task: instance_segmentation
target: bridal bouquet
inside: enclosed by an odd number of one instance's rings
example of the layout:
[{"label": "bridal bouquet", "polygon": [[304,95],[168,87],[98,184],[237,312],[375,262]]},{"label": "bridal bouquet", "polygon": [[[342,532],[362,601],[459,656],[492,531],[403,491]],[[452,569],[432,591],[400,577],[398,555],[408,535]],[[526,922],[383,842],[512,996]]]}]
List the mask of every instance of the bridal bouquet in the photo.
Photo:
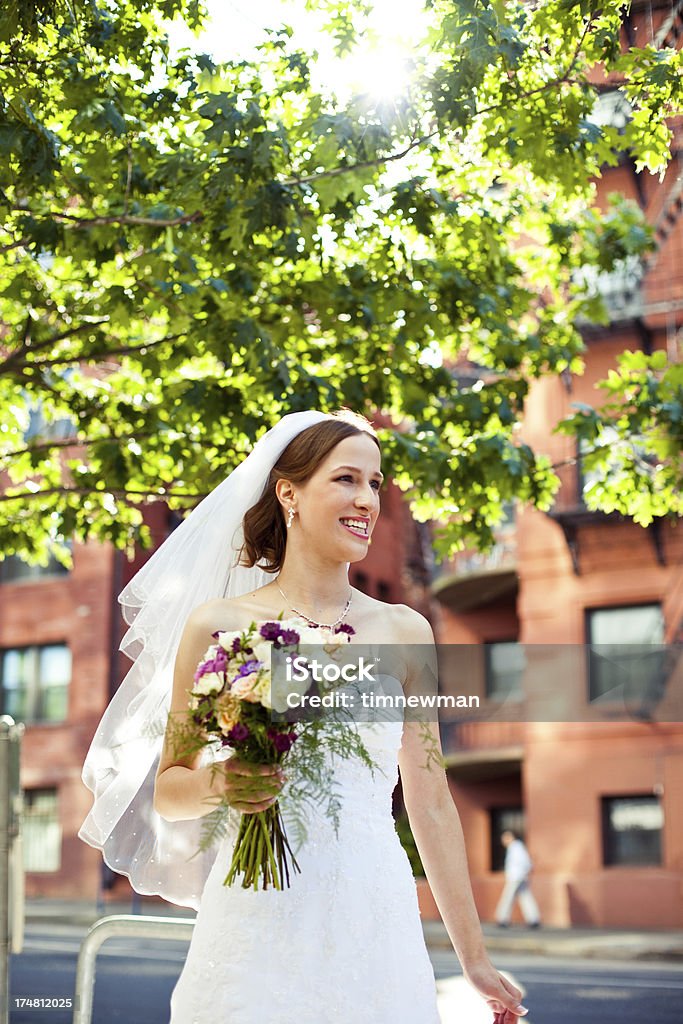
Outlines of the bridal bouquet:
[{"label": "bridal bouquet", "polygon": [[[333,634],[298,619],[269,621],[257,627],[255,622],[246,631],[214,632],[212,644],[199,662],[189,696],[189,722],[172,727],[177,754],[184,757],[205,747],[218,748],[231,747],[244,762],[261,765],[278,765],[288,761],[288,800],[296,819],[304,803],[326,801],[328,812],[336,824],[338,802],[325,768],[325,753],[334,753],[344,757],[358,756],[372,769],[372,762],[355,730],[340,730],[326,717],[297,722],[297,728],[277,717],[287,711],[286,701],[272,688],[271,655],[274,648],[296,656],[302,643],[320,645],[331,656],[340,645],[348,643],[355,630],[343,624]],[[232,859],[224,884],[232,885],[240,875],[243,888],[282,888],[290,885],[290,871],[300,871],[288,839],[278,801],[261,812],[242,814]],[[226,799],[212,814],[206,816],[201,849],[205,849],[224,834],[230,809]],[[290,685],[288,692],[306,692],[309,680]]]}]

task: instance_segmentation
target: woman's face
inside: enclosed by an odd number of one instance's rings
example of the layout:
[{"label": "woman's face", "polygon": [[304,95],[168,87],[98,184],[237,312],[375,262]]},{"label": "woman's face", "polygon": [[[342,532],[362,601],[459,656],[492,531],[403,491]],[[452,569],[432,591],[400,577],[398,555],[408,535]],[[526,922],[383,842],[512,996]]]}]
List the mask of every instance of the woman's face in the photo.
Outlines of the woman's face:
[{"label": "woman's face", "polygon": [[380,510],[379,490],[383,477],[380,471],[380,451],[370,436],[360,434],[345,438],[334,447],[309,480],[296,488],[297,498],[296,503],[298,526],[312,543],[323,542],[324,553],[342,561],[354,562],[362,559],[367,553],[368,543]]}]

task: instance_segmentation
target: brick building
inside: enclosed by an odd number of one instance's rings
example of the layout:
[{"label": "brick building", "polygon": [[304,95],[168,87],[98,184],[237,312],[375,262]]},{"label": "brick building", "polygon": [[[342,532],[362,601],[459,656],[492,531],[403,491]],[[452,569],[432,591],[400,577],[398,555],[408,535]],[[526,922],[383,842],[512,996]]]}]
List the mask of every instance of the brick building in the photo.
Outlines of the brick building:
[{"label": "brick building", "polygon": [[[679,360],[683,321],[683,183],[680,124],[675,126],[672,161],[662,181],[646,172],[638,175],[628,159],[607,170],[597,185],[599,205],[610,192],[621,192],[638,202],[655,231],[657,251],[645,261],[596,278],[595,287],[603,294],[612,320],[607,328],[585,325],[586,373],[535,382],[525,410],[524,439],[556,464],[563,485],[549,514],[525,508],[501,528],[498,544],[489,557],[465,552],[433,583],[440,610],[439,640],[464,646],[457,669],[442,676],[443,687],[457,689],[464,678],[489,701],[486,721],[454,720],[443,727],[453,793],[462,816],[479,912],[491,920],[502,885],[500,831],[512,827],[524,831],[534,863],[533,885],[546,923],[682,927],[683,917],[683,657],[669,675],[666,701],[648,722],[647,692],[632,713],[610,722],[611,688],[624,682],[629,670],[624,661],[611,668],[585,645],[652,644],[652,660],[660,656],[659,645],[683,640],[683,526],[667,518],[643,528],[617,516],[589,512],[582,495],[591,478],[572,440],[551,432],[575,402],[601,403],[595,383],[605,377],[622,350],[665,351],[671,361]],[[625,38],[642,46],[654,35],[659,45],[681,45],[683,3],[634,3],[624,29]],[[553,721],[543,722],[539,713],[524,718],[525,701],[534,687],[561,692],[569,704]],[[613,81],[602,85],[598,115],[616,124],[629,113]],[[654,677],[645,673],[636,682],[646,690]],[[594,708],[599,697],[605,706],[599,715]],[[619,700],[611,702],[618,718]]]}]

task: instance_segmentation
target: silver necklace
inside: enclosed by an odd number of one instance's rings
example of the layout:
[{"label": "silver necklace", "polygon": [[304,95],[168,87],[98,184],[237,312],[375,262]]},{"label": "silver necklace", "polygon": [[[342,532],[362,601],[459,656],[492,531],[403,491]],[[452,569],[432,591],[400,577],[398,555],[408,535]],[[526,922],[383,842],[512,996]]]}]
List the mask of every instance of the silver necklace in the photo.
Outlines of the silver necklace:
[{"label": "silver necklace", "polygon": [[302,617],[310,626],[317,628],[324,628],[331,631],[343,621],[351,605],[352,597],[352,591],[350,591],[348,599],[344,608],[340,616],[331,624],[327,624],[315,621],[304,613],[293,606],[280,586],[276,579],[275,581],[280,593],[286,602],[291,611]]}]

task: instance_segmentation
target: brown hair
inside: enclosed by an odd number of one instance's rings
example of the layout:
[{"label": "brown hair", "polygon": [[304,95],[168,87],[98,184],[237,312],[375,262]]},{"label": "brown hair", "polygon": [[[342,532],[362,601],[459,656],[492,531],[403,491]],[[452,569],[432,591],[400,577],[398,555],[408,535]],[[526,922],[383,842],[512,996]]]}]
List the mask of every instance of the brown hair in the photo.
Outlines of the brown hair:
[{"label": "brown hair", "polygon": [[275,491],[276,482],[282,478],[295,483],[305,483],[315,472],[332,449],[342,440],[350,436],[366,434],[381,448],[371,423],[365,417],[344,409],[331,414],[334,418],[327,419],[305,429],[291,441],[272,469],[262,497],[246,513],[243,521],[244,543],[241,551],[240,564],[251,567],[258,563],[267,573],[279,572],[283,562],[287,535],[283,512]]}]

